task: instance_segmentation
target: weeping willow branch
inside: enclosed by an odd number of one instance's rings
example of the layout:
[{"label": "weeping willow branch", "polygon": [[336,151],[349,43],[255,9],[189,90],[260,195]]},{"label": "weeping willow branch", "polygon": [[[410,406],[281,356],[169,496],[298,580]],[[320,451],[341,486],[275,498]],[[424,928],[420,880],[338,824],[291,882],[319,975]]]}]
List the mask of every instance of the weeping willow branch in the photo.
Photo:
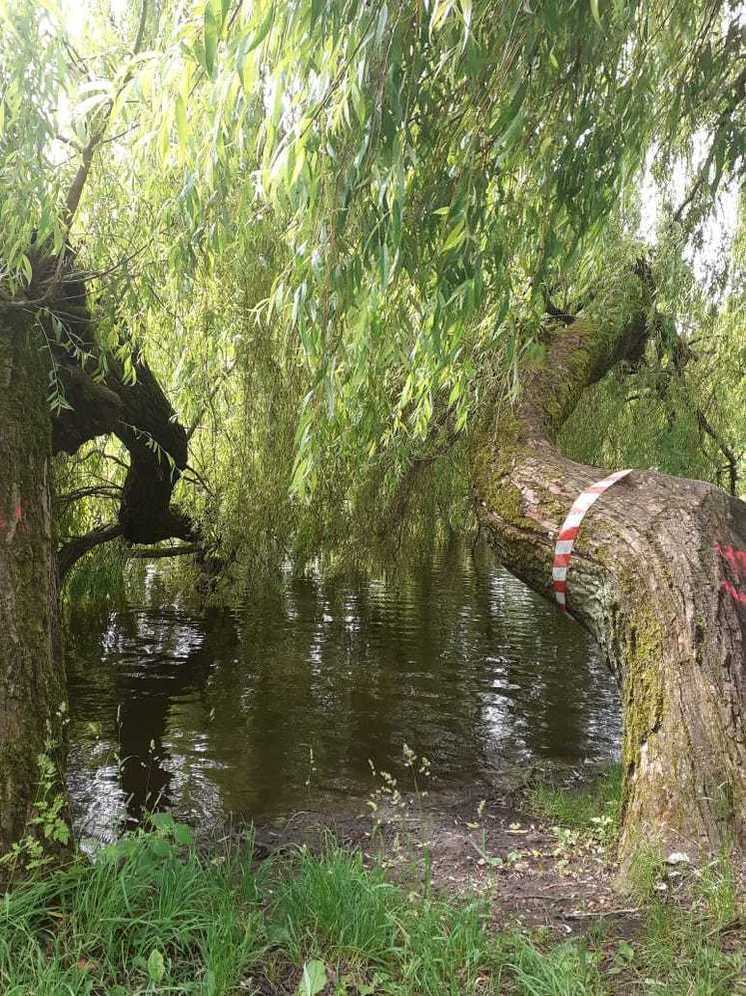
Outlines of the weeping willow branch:
[{"label": "weeping willow branch", "polygon": [[211,403],[224,382],[230,375],[236,367],[236,360],[234,360],[225,370],[214,385],[205,401],[186,432],[187,442],[191,439],[201,422],[209,408]]},{"label": "weeping willow branch", "polygon": [[[81,163],[68,191],[65,201],[64,228],[69,233],[78,210],[83,191],[90,172],[95,151],[104,139],[116,100],[108,100],[99,116],[100,120],[92,132],[82,152]],[[149,0],[143,0],[138,27],[132,52],[133,56],[137,55],[142,47],[149,5]],[[117,98],[132,79],[131,67],[126,73],[117,93]],[[60,259],[64,258],[62,253]]]},{"label": "weeping willow branch", "polygon": [[58,504],[67,504],[78,501],[85,498],[93,497],[120,501],[122,490],[121,486],[112,483],[103,485],[80,488],[64,494],[55,496],[55,502]]},{"label": "weeping willow branch", "polygon": [[713,139],[707,156],[699,171],[695,180],[685,198],[673,214],[673,220],[678,223],[682,222],[685,213],[708,182],[709,175],[718,150],[718,141],[722,130],[735,111],[746,98],[746,69],[744,69],[736,79],[733,86],[733,96],[719,116],[713,132]]},{"label": "weeping willow branch", "polygon": [[713,426],[701,408],[695,407],[695,414],[699,427],[716,445],[725,459],[728,473],[729,487],[729,492],[734,498],[737,494],[739,477],[738,472],[738,457],[734,450]]}]

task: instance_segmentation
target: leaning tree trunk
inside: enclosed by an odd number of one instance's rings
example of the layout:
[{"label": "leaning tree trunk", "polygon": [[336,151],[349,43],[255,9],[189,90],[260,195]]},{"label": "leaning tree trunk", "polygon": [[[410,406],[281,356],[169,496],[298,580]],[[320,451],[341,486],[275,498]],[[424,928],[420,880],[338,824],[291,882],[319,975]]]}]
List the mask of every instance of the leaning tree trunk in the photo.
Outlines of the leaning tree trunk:
[{"label": "leaning tree trunk", "polygon": [[0,853],[21,836],[32,810],[38,777],[37,758],[51,738],[59,748],[60,707],[64,699],[64,677],[59,636],[50,497],[51,433],[47,394],[47,372],[38,346],[23,323],[12,326],[0,323]]},{"label": "leaning tree trunk", "polygon": [[[635,471],[609,489],[589,510],[580,527],[567,578],[568,612],[597,639],[620,685],[623,703],[623,762],[625,779],[621,847],[624,868],[640,843],[656,839],[660,846],[703,852],[731,843],[744,848],[746,833],[746,504],[711,485],[648,471]],[[526,378],[520,404],[503,413],[475,445],[473,475],[479,513],[504,566],[536,590],[551,597],[553,551],[557,534],[572,503],[586,487],[608,473],[564,458],[555,445],[556,433],[574,409],[584,389],[600,379],[616,362],[639,360],[647,336],[646,307],[641,299],[631,320],[617,327],[601,328],[581,319],[553,332],[546,362]]]}]

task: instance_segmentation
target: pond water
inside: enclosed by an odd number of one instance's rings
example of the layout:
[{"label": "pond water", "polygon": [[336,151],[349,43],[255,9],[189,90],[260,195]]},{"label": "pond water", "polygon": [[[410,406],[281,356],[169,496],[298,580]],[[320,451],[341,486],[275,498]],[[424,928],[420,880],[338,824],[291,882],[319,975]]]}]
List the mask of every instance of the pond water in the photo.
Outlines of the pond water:
[{"label": "pond water", "polygon": [[259,599],[240,613],[198,610],[170,596],[157,571],[150,571],[139,599],[92,624],[91,617],[72,619],[68,636],[71,733],[69,781],[78,830],[85,836],[109,838],[142,816],[143,807],[167,809],[203,828],[219,827],[232,817],[244,820],[304,809],[311,798],[333,801],[370,793],[377,785],[370,764],[401,776],[403,743],[431,761],[433,785],[446,789],[497,779],[503,767],[541,759],[581,764],[615,757],[619,741],[619,697],[592,641],[575,625],[497,566],[490,552],[453,549],[406,579],[325,580],[321,577],[287,578],[281,589]]}]

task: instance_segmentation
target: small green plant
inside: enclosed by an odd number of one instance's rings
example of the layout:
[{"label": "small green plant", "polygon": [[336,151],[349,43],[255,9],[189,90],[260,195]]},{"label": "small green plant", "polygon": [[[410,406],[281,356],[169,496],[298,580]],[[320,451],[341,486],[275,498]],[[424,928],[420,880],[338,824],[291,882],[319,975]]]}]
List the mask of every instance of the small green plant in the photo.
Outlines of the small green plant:
[{"label": "small green plant", "polygon": [[[66,801],[61,789],[61,777],[54,759],[59,744],[49,735],[45,742],[45,750],[36,757],[38,776],[37,789],[26,831],[21,838],[13,843],[9,851],[0,857],[0,864],[9,867],[11,875],[19,868],[29,872],[37,870],[52,862],[61,849],[68,846],[71,840],[71,831],[66,819]],[[64,722],[66,715],[66,706],[60,707],[60,715]]]},{"label": "small green plant", "polygon": [[613,843],[618,834],[621,802],[622,780],[621,765],[615,764],[603,773],[587,787],[579,788],[554,787],[541,784],[533,788],[529,795],[529,803],[538,815],[561,828],[576,831],[579,835],[571,842],[576,845],[582,837],[599,846],[605,847]]},{"label": "small green plant", "polygon": [[[424,826],[424,814],[423,803],[429,792],[422,787],[422,782],[432,776],[431,763],[426,756],[418,756],[405,741],[402,746],[403,766],[411,775],[411,790],[402,791],[397,778],[386,770],[377,770],[371,759],[367,760],[372,773],[379,783],[366,801],[374,817],[372,837],[377,837],[386,821],[395,828],[393,839],[386,841],[381,840],[381,861],[384,867],[404,861],[407,848],[424,851],[426,889],[429,878],[428,868],[430,860],[428,841],[421,836],[412,832],[413,825]],[[383,856],[384,846],[389,856]]]},{"label": "small green plant", "polygon": [[651,899],[663,881],[665,869],[664,857],[659,843],[653,840],[645,841],[639,840],[634,848],[634,856],[627,869],[626,877],[631,893],[640,901],[644,902]]},{"label": "small green plant", "polygon": [[528,996],[600,996],[605,990],[598,963],[599,956],[580,942],[568,942],[557,945],[548,951],[541,951],[522,935],[514,935],[512,942],[513,951],[509,965],[519,993],[524,993]]},{"label": "small green plant", "polygon": [[292,873],[277,885],[275,912],[282,925],[282,935],[294,960],[325,955],[336,958],[366,958],[376,961],[383,959],[395,942],[396,931],[395,916],[402,905],[402,897],[393,885],[386,883],[380,870],[369,871],[364,867],[361,855],[345,851],[335,846],[330,838],[322,855],[318,857],[305,848],[297,852],[292,864]]},{"label": "small green plant", "polygon": [[324,990],[326,986],[328,977],[326,967],[323,961],[316,959],[304,963],[302,979],[297,991],[297,996],[316,996]]}]

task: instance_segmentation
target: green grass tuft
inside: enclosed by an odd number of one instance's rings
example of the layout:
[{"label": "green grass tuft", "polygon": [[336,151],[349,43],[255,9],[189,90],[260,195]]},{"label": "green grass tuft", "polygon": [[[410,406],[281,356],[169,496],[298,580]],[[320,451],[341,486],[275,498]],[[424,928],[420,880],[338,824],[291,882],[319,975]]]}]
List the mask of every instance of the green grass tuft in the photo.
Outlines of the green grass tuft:
[{"label": "green grass tuft", "polygon": [[620,764],[614,764],[596,778],[589,786],[581,788],[560,788],[544,785],[535,786],[529,793],[529,805],[542,819],[557,825],[587,832],[595,837],[610,840],[618,834],[621,805],[622,787],[622,770]]},{"label": "green grass tuft", "polygon": [[397,947],[397,920],[403,910],[403,900],[399,889],[386,882],[380,870],[366,871],[360,855],[329,846],[320,858],[305,849],[301,850],[284,870],[273,912],[292,958],[301,961],[307,957],[326,956],[383,962]]}]

